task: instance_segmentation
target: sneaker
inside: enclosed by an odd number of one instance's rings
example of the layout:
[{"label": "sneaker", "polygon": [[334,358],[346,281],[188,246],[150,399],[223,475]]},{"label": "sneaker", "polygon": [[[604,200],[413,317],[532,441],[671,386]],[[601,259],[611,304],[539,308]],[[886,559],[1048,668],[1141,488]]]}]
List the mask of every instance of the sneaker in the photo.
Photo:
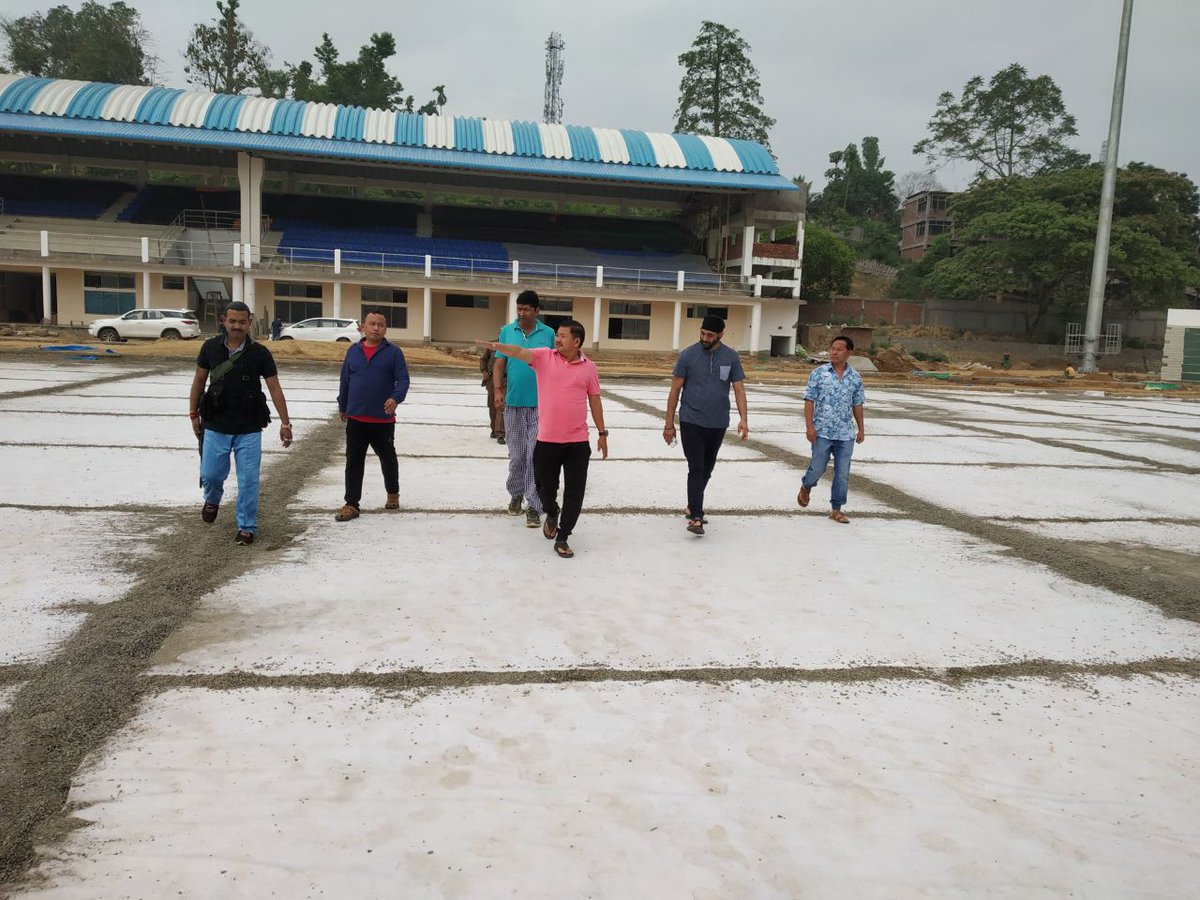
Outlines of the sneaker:
[{"label": "sneaker", "polygon": [[526,526],[529,528],[535,528],[539,527],[541,522],[539,514],[531,508],[526,509]]},{"label": "sneaker", "polygon": [[201,513],[202,521],[211,524],[216,520],[219,508],[219,504],[206,502],[203,505]]},{"label": "sneaker", "polygon": [[543,534],[547,539],[552,540],[556,538],[558,530],[558,514],[547,514],[546,518],[543,523]]},{"label": "sneaker", "polygon": [[705,533],[702,520],[698,518],[690,519],[687,527],[687,531],[696,535],[703,535]]},{"label": "sneaker", "polygon": [[507,508],[508,515],[516,516],[520,514],[522,509],[522,496],[513,496]]},{"label": "sneaker", "polygon": [[502,445],[506,445],[506,438],[502,435],[496,438],[498,444]]},{"label": "sneaker", "polygon": [[235,536],[235,543],[238,545],[249,545],[253,543],[255,538],[254,533],[244,530],[238,530]]}]

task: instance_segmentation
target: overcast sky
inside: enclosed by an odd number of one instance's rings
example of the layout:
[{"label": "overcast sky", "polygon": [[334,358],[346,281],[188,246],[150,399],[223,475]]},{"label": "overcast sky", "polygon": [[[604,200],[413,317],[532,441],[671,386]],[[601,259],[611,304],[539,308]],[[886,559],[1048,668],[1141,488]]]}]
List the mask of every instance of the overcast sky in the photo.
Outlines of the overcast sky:
[{"label": "overcast sky", "polygon": [[[400,48],[390,67],[421,104],[434,84],[446,83],[451,114],[538,121],[542,115],[545,37],[555,29],[565,38],[564,121],[571,124],[672,131],[681,71],[676,58],[688,48],[706,17],[742,32],[761,77],[765,111],[778,121],[770,137],[783,175],[804,175],[820,188],[830,152],[867,135],[878,135],[888,166],[898,175],[925,167],[910,149],[922,137],[940,91],[956,91],[973,75],[988,77],[1012,62],[1022,63],[1032,75],[1049,74],[1061,87],[1066,106],[1078,119],[1077,147],[1095,157],[1107,134],[1121,7],[1121,0],[1006,0],[1002,3],[938,0],[603,0],[584,4],[567,0],[460,0],[448,3],[381,3],[376,0],[340,0],[320,4],[295,0],[242,0],[242,18],[273,51],[275,64],[306,59],[327,30],[344,58],[353,56],[373,31],[392,31]],[[1200,178],[1200,65],[1200,3],[1195,0],[1138,0],[1134,12],[1120,161],[1140,160]],[[182,55],[192,24],[216,16],[213,0],[132,1],[155,40],[162,83],[186,88]],[[3,15],[14,17],[49,8],[53,3],[3,0]],[[948,188],[962,187],[973,173],[962,168],[941,170],[937,175]]]}]

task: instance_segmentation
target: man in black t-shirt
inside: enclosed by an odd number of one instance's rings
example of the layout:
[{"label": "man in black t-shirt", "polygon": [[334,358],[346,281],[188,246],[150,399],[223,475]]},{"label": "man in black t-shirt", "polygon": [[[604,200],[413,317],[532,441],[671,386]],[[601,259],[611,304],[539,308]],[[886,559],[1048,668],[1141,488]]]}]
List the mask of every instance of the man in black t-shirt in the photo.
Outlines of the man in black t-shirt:
[{"label": "man in black t-shirt", "polygon": [[280,438],[285,449],[292,444],[292,428],[273,356],[265,346],[252,340],[249,333],[252,317],[249,307],[240,301],[229,304],[224,316],[225,334],[210,339],[201,347],[189,398],[189,412],[195,434],[202,438],[201,481],[205,501],[201,513],[203,522],[212,523],[216,520],[232,456],[236,463],[238,494],[236,508],[236,544],[252,544],[256,533],[262,432],[270,418],[260,381],[264,380],[281,423]]}]

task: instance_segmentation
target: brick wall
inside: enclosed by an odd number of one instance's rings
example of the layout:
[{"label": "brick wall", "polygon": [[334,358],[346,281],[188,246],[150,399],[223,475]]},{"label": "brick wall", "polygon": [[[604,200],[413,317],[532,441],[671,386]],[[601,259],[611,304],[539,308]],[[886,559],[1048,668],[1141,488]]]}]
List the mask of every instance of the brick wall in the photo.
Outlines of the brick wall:
[{"label": "brick wall", "polygon": [[823,323],[834,321],[859,322],[871,326],[883,324],[894,325],[915,325],[924,323],[924,302],[894,299],[876,300],[848,297],[836,297],[831,301],[812,301],[800,307],[799,324]]}]

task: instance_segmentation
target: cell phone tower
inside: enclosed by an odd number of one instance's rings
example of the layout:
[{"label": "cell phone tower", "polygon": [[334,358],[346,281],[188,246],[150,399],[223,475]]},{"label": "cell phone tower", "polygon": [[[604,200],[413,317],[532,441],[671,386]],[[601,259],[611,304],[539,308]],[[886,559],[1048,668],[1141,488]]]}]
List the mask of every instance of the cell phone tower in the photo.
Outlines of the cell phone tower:
[{"label": "cell phone tower", "polygon": [[546,75],[543,119],[545,123],[561,124],[563,113],[563,104],[561,89],[564,67],[563,53],[565,44],[559,32],[552,32],[546,42]]}]

